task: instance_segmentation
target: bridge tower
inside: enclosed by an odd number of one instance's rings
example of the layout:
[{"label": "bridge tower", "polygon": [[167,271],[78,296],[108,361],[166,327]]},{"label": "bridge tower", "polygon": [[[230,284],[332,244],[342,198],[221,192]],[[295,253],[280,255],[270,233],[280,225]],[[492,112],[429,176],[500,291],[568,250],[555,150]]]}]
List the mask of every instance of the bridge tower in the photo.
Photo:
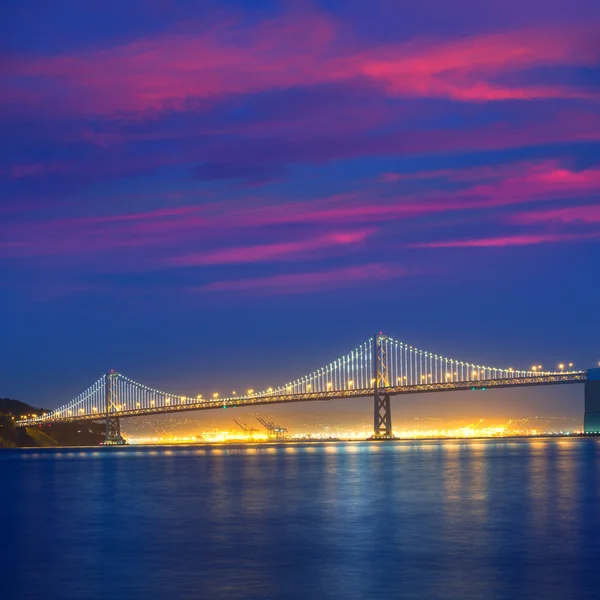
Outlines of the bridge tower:
[{"label": "bridge tower", "polygon": [[587,433],[600,433],[600,367],[593,369],[589,369],[587,373],[587,379],[585,385],[584,432]]},{"label": "bridge tower", "polygon": [[119,398],[118,373],[111,370],[105,376],[105,400],[106,422],[106,428],[104,445],[122,445],[126,443],[121,435],[120,426],[120,421],[118,416],[114,416],[114,412],[118,410],[119,402]]},{"label": "bridge tower", "polygon": [[373,343],[373,373],[374,395],[374,433],[371,439],[393,439],[390,394],[385,392],[385,388],[389,387],[389,380],[385,346],[382,342],[387,338],[380,332],[374,336]]}]

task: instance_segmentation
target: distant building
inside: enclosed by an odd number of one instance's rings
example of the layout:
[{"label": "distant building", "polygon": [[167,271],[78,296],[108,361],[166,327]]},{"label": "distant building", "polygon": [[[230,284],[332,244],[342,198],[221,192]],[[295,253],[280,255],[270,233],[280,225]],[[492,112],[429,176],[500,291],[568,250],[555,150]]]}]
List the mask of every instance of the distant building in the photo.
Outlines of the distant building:
[{"label": "distant building", "polygon": [[600,433],[600,368],[588,370],[588,378],[585,385],[585,402],[584,433]]}]

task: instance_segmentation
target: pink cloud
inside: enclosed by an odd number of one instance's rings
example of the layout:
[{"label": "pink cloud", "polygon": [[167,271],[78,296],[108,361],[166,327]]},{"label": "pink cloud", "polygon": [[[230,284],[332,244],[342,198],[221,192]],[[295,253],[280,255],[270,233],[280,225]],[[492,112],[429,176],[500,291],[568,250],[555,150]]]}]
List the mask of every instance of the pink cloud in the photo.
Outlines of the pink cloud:
[{"label": "pink cloud", "polygon": [[62,162],[50,161],[45,163],[40,162],[23,164],[15,164],[6,169],[0,169],[0,176],[6,175],[12,179],[21,179],[27,177],[61,173],[69,172],[74,168],[74,164],[71,162]]},{"label": "pink cloud", "polygon": [[[329,129],[331,120],[323,118],[315,122],[303,122],[304,132],[287,131],[285,136],[279,129],[281,123],[277,123],[271,135],[271,120],[260,121],[263,131],[261,136],[231,140],[237,135],[236,124],[222,130],[222,135],[209,136],[197,143],[202,130],[177,128],[173,135],[187,137],[186,153],[167,151],[161,145],[153,144],[151,152],[142,154],[131,152],[130,142],[145,141],[145,134],[120,133],[105,141],[111,147],[102,153],[102,160],[95,154],[74,159],[72,172],[79,181],[92,183],[96,181],[151,172],[174,165],[205,163],[228,167],[232,173],[248,171],[255,164],[266,165],[276,172],[285,172],[285,165],[303,163],[320,165],[329,161],[367,156],[415,156],[433,152],[437,154],[497,150],[570,141],[596,141],[600,139],[600,115],[590,110],[571,110],[559,109],[539,115],[527,122],[514,124],[507,122],[465,129],[417,130],[381,132],[376,134],[359,132],[351,125],[345,133],[337,130],[332,136]],[[407,174],[392,174],[387,179],[405,180],[430,178],[459,180],[461,169],[453,176],[441,170],[435,173]],[[172,133],[152,131],[152,138],[169,140]]]},{"label": "pink cloud", "polygon": [[592,168],[585,170],[575,171],[564,168],[556,161],[545,161],[538,163],[524,163],[516,166],[521,170],[505,176],[496,181],[475,185],[468,189],[466,193],[458,192],[464,199],[472,198],[475,204],[482,208],[488,207],[514,205],[529,202],[547,201],[554,199],[569,199],[596,195],[600,190],[600,168]]},{"label": "pink cloud", "polygon": [[450,169],[446,169],[442,170],[438,170],[415,172],[400,173],[396,172],[384,172],[374,179],[376,182],[385,183],[395,183],[407,181],[413,181],[437,179],[439,178],[446,179],[451,177],[457,171]]},{"label": "pink cloud", "polygon": [[506,179],[517,176],[523,176],[529,171],[541,170],[548,167],[553,168],[557,163],[553,161],[536,162],[532,161],[521,161],[523,162],[505,164],[443,169],[412,172],[385,172],[375,178],[375,182],[390,183],[441,179],[456,182],[468,182],[478,180],[493,180]]},{"label": "pink cloud", "polygon": [[[303,202],[267,201],[259,197],[239,201],[166,207],[144,212],[121,213],[82,218],[0,225],[0,255],[7,257],[74,255],[79,256],[118,249],[164,249],[163,264],[221,264],[272,260],[334,251],[366,242],[371,231],[365,224],[381,224],[433,215],[468,211],[470,219],[496,208],[597,196],[600,191],[600,169],[594,168],[578,171],[567,170],[555,161],[525,162],[491,167],[448,171],[446,178],[471,184],[460,190],[447,191],[434,189],[387,198],[378,197],[369,189]],[[272,240],[270,228],[281,225],[334,228],[330,232],[296,241]],[[260,230],[262,244],[222,249],[223,240],[243,239],[241,230]],[[336,234],[336,229],[351,225],[361,228]],[[534,221],[534,216],[514,216],[515,220]],[[553,215],[567,219],[567,211]],[[184,255],[180,249],[184,243],[188,250]]]},{"label": "pink cloud", "polygon": [[265,161],[271,161],[275,164],[289,164],[300,163],[319,164],[338,159],[350,159],[365,156],[413,156],[431,153],[446,153],[455,154],[467,151],[491,151],[569,141],[592,141],[600,139],[600,115],[596,112],[582,109],[577,111],[561,109],[537,115],[524,123],[500,122],[473,128],[409,130],[393,131],[372,135],[337,135],[333,139],[321,131],[314,131],[314,126],[307,124],[308,132],[315,132],[310,138],[305,135],[286,135],[285,139],[264,138],[269,132],[269,122],[265,122],[263,137],[244,140],[232,147],[230,142],[220,139],[212,144],[207,152],[211,161],[223,161],[243,164],[257,154]]},{"label": "pink cloud", "polygon": [[[352,43],[340,34],[342,27],[323,13],[289,14],[264,23],[250,30],[244,30],[234,20],[190,33],[188,28],[110,48],[49,57],[12,59],[8,65],[5,83],[12,103],[19,91],[11,88],[11,79],[26,78],[54,82],[68,93],[52,92],[52,86],[40,85],[40,100],[61,104],[64,97],[70,98],[69,109],[87,113],[106,114],[188,108],[190,100],[215,101],[226,95],[252,93],[288,87],[364,80],[380,84],[389,96],[440,97],[469,102],[518,99],[590,97],[585,92],[559,85],[513,85],[496,83],[497,77],[530,68],[549,65],[594,65],[596,60],[591,42],[595,34],[594,27],[567,27],[556,30],[524,30],[474,36],[456,40],[418,40],[392,45],[362,47],[356,40]],[[23,103],[35,101],[29,92]]]},{"label": "pink cloud", "polygon": [[576,30],[567,28],[562,30],[525,30],[475,36],[446,42],[433,42],[415,41],[378,50],[379,56],[366,56],[360,66],[365,75],[385,82],[390,92],[399,95],[411,95],[427,97],[445,97],[461,101],[481,101],[567,97],[591,97],[591,95],[559,86],[533,86],[521,87],[496,84],[491,82],[497,76],[529,68],[551,65],[593,64],[596,59],[593,42],[593,28]]},{"label": "pink cloud", "polygon": [[600,204],[593,204],[595,205],[574,206],[533,212],[519,213],[512,217],[512,221],[522,224],[529,224],[554,222],[564,224],[574,224],[578,223],[585,224],[591,224],[600,223]]},{"label": "pink cloud", "polygon": [[178,257],[169,261],[172,265],[183,266],[267,262],[306,258],[312,256],[317,251],[356,245],[364,241],[374,230],[370,229],[361,231],[335,232],[304,240],[219,249],[206,252]]},{"label": "pink cloud", "polygon": [[39,256],[57,256],[64,255],[80,259],[84,256],[120,249],[149,249],[155,247],[165,247],[182,242],[185,238],[202,229],[207,238],[212,238],[206,219],[201,216],[202,209],[197,206],[182,206],[157,209],[142,213],[131,213],[42,221],[30,221],[0,226],[0,256],[15,258],[25,258]]},{"label": "pink cloud", "polygon": [[[449,180],[468,184],[462,190],[435,190],[408,192],[393,198],[381,197],[369,189],[304,202],[268,201],[260,197],[246,198],[242,201],[204,203],[197,205],[167,206],[146,211],[100,215],[82,218],[9,222],[0,224],[0,257],[18,259],[33,258],[82,264],[87,264],[102,260],[106,268],[134,271],[165,266],[220,265],[314,259],[320,259],[361,248],[370,249],[370,237],[375,227],[390,226],[393,221],[406,222],[426,216],[466,212],[469,219],[487,218],[494,209],[535,203],[541,210],[502,216],[502,220],[521,224],[598,222],[598,210],[594,207],[542,208],[549,201],[596,198],[600,192],[600,169],[595,167],[578,171],[567,169],[555,160],[536,162],[527,161],[491,167],[433,171]],[[514,235],[482,240],[455,240],[425,243],[423,247],[478,247],[574,241],[585,238],[568,230]],[[281,241],[280,226],[289,226],[291,238]],[[225,240],[244,240],[238,245],[223,248]],[[428,220],[419,221],[419,228],[431,229]],[[427,172],[415,174],[425,179]]]},{"label": "pink cloud", "polygon": [[589,233],[536,233],[511,235],[487,238],[464,240],[456,240],[433,242],[428,242],[412,244],[409,247],[418,248],[429,248],[433,249],[454,248],[483,248],[536,245],[546,243],[554,243],[568,241],[579,241],[596,239],[600,239],[600,231]]},{"label": "pink cloud", "polygon": [[405,268],[386,264],[375,263],[366,265],[347,267],[333,270],[288,274],[265,277],[213,282],[201,287],[199,291],[216,292],[246,292],[262,294],[294,294],[333,290],[370,282],[385,281],[405,276],[409,273]]},{"label": "pink cloud", "polygon": [[[290,203],[255,207],[249,210],[240,209],[231,223],[239,226],[266,225],[292,223],[378,223],[401,218],[413,218],[429,214],[474,210],[483,210],[532,202],[543,202],[556,199],[593,196],[600,192],[600,169],[593,168],[580,171],[571,171],[550,160],[539,162],[528,161],[492,167],[457,169],[431,172],[434,178],[443,176],[453,181],[468,182],[475,179],[475,184],[463,189],[451,192],[434,190],[403,195],[389,199],[364,199],[370,195],[366,192],[301,203]],[[417,178],[428,179],[428,172],[414,174]],[[483,179],[487,179],[486,183],[478,183]]]},{"label": "pink cloud", "polygon": [[325,16],[318,13],[281,17],[261,24],[253,30],[245,31],[233,20],[190,33],[188,24],[181,30],[105,49],[47,58],[13,60],[9,67],[13,76],[54,80],[70,88],[73,103],[82,102],[82,111],[103,114],[121,111],[161,110],[165,108],[182,109],[187,98],[208,99],[230,94],[256,92],[276,87],[314,82],[325,49],[334,36],[334,24]]}]

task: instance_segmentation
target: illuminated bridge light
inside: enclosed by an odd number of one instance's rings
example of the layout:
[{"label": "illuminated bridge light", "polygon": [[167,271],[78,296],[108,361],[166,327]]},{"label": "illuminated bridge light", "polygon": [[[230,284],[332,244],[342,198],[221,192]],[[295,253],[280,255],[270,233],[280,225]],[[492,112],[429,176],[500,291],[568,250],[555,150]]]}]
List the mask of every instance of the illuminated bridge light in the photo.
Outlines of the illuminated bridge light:
[{"label": "illuminated bridge light", "polygon": [[[387,336],[378,336],[365,342],[347,354],[302,377],[283,385],[256,392],[249,388],[245,397],[233,390],[230,398],[217,402],[201,402],[203,395],[197,394],[195,404],[193,398],[163,392],[136,382],[119,373],[113,372],[104,375],[87,390],[62,407],[41,416],[31,414],[26,417],[29,422],[40,420],[50,421],[75,420],[80,417],[102,418],[104,404],[110,396],[109,411],[122,415],[131,411],[138,415],[181,410],[187,408],[200,410],[225,406],[241,406],[301,400],[318,400],[354,396],[359,393],[372,397],[375,386],[381,391],[390,387],[390,394],[402,394],[423,391],[446,391],[458,389],[471,389],[470,381],[482,381],[486,388],[474,386],[478,390],[497,387],[585,381],[585,373],[573,373],[573,362],[561,363],[557,372],[542,372],[542,365],[533,365],[527,370],[481,366],[475,363],[458,361],[416,348]],[[214,392],[211,399],[217,400],[220,393]]]}]

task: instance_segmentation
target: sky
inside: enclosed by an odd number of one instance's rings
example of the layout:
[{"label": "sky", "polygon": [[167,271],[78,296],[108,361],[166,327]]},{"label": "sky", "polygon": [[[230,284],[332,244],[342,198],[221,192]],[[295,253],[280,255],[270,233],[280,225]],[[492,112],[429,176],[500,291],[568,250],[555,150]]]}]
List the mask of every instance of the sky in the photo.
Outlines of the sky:
[{"label": "sky", "polygon": [[[429,351],[480,364],[518,368],[571,362],[583,369],[600,362],[600,4],[595,0],[506,0],[496,4],[471,0],[275,1],[89,0],[8,0],[0,9],[0,394],[51,408],[65,403],[111,368],[149,385],[184,394],[273,386],[330,363],[379,331]],[[507,392],[503,401],[509,406],[521,398]]]}]

